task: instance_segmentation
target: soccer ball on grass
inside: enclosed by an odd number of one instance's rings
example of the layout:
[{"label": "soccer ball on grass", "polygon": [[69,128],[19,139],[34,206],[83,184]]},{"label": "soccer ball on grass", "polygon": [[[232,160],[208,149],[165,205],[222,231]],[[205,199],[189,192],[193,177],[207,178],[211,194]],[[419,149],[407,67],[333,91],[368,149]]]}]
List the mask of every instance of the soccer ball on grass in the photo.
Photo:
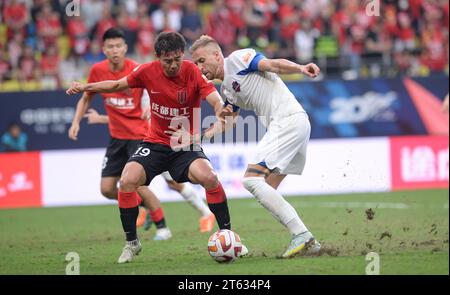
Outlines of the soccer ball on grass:
[{"label": "soccer ball on grass", "polygon": [[230,230],[220,230],[211,235],[208,241],[208,252],[212,258],[216,261],[220,263],[227,262],[231,262],[238,258],[239,254],[242,250],[242,244],[239,235],[234,232]]}]

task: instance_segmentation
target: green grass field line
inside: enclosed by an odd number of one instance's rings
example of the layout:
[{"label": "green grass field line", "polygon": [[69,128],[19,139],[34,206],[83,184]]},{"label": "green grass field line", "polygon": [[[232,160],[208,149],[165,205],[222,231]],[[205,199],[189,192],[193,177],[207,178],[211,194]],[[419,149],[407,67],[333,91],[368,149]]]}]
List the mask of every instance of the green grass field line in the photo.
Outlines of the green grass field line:
[{"label": "green grass field line", "polygon": [[[154,275],[175,274],[189,275],[200,274],[283,274],[293,275],[322,274],[365,274],[366,265],[365,254],[373,251],[380,255],[380,274],[449,274],[449,251],[448,245],[449,227],[448,190],[424,190],[387,193],[350,194],[327,196],[295,197],[287,198],[300,214],[305,223],[324,246],[326,254],[319,257],[296,257],[287,261],[276,258],[286,249],[290,238],[288,232],[264,209],[253,199],[230,199],[229,204],[233,227],[251,251],[249,257],[240,259],[230,264],[218,264],[207,255],[207,240],[210,234],[201,234],[198,230],[198,213],[185,202],[163,203],[168,224],[174,236],[170,241],[152,241],[155,229],[148,231],[139,230],[143,245],[143,251],[132,264],[118,265],[116,261],[124,244],[117,206],[97,206],[0,210],[0,274],[65,274],[66,263],[65,257],[68,252],[77,252],[80,256],[80,274],[150,274]],[[368,208],[374,213],[372,220],[368,216]]]}]

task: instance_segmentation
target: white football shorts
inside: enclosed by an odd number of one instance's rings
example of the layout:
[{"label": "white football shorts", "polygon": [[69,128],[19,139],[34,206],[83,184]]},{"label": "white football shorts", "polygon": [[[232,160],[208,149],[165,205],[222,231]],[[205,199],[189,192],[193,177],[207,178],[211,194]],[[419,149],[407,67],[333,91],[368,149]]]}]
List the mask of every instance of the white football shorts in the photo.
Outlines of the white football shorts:
[{"label": "white football shorts", "polygon": [[299,112],[283,118],[278,118],[271,121],[266,133],[257,146],[257,153],[253,160],[252,164],[256,164],[264,162],[269,169],[276,173],[285,174],[293,174],[302,175],[306,161],[307,146],[309,142],[311,127],[308,116],[305,112]]}]

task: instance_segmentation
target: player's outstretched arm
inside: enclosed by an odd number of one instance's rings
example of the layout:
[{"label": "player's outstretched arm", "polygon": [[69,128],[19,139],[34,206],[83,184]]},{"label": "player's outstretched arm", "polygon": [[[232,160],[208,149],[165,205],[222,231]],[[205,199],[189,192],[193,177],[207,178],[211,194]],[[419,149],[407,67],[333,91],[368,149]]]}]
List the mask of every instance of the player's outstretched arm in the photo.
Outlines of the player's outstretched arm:
[{"label": "player's outstretched arm", "polygon": [[87,110],[92,101],[93,95],[85,92],[79,100],[77,104],[75,114],[68,132],[68,137],[73,140],[77,140],[78,133],[80,128],[79,124]]},{"label": "player's outstretched arm", "polygon": [[109,117],[106,115],[102,115],[98,113],[95,109],[91,108],[90,109],[89,108],[84,116],[86,119],[87,117],[88,124],[108,124],[109,122]]},{"label": "player's outstretched arm", "polygon": [[112,81],[114,80],[108,80],[95,83],[88,83],[86,84],[78,82],[72,82],[71,87],[65,92],[69,95],[80,93],[86,91],[90,92],[103,93],[109,93],[122,91],[128,88],[128,84],[127,77],[121,78],[123,79]]},{"label": "player's outstretched arm", "polygon": [[320,68],[316,64],[312,63],[305,65],[301,65],[290,61],[285,59],[269,59],[263,58],[265,59],[260,60],[258,64],[258,70],[262,72],[271,72],[279,74],[290,74],[301,73],[308,76],[308,77],[313,78],[317,77],[320,73]]}]

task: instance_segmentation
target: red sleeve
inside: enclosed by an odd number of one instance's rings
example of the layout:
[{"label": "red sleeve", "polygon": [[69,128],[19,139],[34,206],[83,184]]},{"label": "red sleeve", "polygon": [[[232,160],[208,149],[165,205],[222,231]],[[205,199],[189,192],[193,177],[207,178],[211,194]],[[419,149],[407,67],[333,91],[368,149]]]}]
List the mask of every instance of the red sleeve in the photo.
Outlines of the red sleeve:
[{"label": "red sleeve", "polygon": [[144,80],[145,80],[143,71],[149,66],[146,65],[138,65],[127,77],[128,87],[131,88],[145,88],[145,85]]},{"label": "red sleeve", "polygon": [[208,80],[200,71],[195,65],[194,69],[196,76],[200,97],[205,100],[207,96],[213,92],[217,90],[216,89],[213,82]]},{"label": "red sleeve", "polygon": [[[90,83],[94,83],[99,82],[97,73],[98,71],[96,66],[94,65],[91,69],[88,76],[87,82]],[[86,92],[89,94],[95,94],[95,92]]]}]

